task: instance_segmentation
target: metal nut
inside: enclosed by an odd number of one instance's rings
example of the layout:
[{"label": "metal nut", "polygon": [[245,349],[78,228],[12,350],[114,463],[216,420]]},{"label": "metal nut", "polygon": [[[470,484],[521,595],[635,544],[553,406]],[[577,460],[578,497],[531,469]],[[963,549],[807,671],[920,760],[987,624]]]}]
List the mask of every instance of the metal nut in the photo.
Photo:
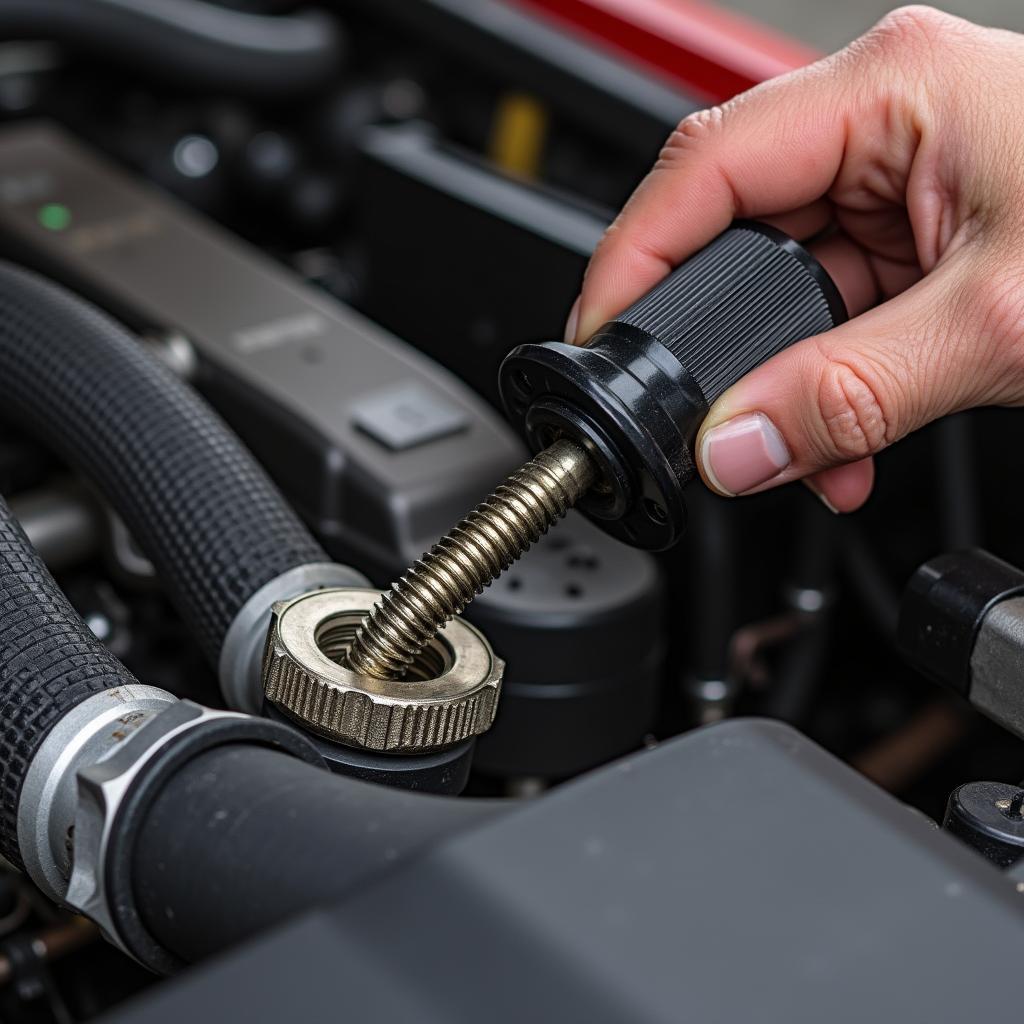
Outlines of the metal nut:
[{"label": "metal nut", "polygon": [[316,733],[350,746],[391,753],[415,753],[447,747],[488,730],[494,720],[504,667],[480,632],[459,617],[449,622],[416,660],[404,680],[388,680],[357,673],[340,664],[363,617],[381,597],[381,591],[365,588],[341,588],[317,591],[274,605],[263,667],[264,692],[269,701]]}]

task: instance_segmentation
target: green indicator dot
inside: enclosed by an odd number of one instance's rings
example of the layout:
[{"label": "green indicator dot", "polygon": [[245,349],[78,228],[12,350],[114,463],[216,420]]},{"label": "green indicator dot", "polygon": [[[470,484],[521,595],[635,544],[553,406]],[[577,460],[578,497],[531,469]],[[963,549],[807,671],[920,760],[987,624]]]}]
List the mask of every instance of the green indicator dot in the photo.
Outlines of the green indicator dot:
[{"label": "green indicator dot", "polygon": [[38,209],[37,218],[41,226],[52,231],[62,231],[70,225],[72,217],[70,209],[65,205],[58,203],[47,203]]}]

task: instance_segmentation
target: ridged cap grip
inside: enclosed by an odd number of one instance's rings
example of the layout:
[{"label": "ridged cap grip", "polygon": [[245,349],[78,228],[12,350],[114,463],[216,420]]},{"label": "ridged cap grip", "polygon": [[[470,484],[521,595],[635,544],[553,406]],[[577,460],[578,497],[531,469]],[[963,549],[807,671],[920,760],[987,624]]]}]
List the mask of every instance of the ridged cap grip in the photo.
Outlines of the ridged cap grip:
[{"label": "ridged cap grip", "polygon": [[795,342],[822,333],[846,319],[846,309],[834,284],[816,261],[797,242],[765,225],[740,221],[699,251],[614,321],[647,332],[673,353],[697,384],[709,405],[749,371]]}]

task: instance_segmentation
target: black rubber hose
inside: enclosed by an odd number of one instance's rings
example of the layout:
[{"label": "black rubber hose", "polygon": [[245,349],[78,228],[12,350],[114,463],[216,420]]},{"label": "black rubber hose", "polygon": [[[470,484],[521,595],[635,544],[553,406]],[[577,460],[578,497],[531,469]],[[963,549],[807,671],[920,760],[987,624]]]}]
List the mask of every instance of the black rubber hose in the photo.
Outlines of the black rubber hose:
[{"label": "black rubber hose", "polygon": [[140,825],[130,865],[136,906],[149,933],[176,957],[189,962],[208,956],[304,910],[327,905],[456,833],[501,812],[502,802],[438,797],[375,785],[322,771],[270,749],[238,745],[218,747],[198,756],[177,771],[150,805]]},{"label": "black rubber hose", "polygon": [[334,20],[319,12],[274,17],[232,10],[199,0],[0,0],[0,38],[48,39],[117,62],[129,64],[185,88],[272,99],[298,96],[322,85],[340,70],[345,47],[341,32]]},{"label": "black rubber hose", "polygon": [[0,410],[49,445],[97,486],[123,519],[154,565],[169,595],[203,647],[215,667],[225,632],[246,600],[265,583],[295,566],[330,561],[244,446],[201,398],[104,313],[62,288],[9,264],[0,263]]},{"label": "black rubber hose", "polygon": [[32,759],[48,733],[67,712],[97,692],[138,683],[127,669],[97,640],[65,598],[4,502],[0,497],[0,854],[20,867],[22,863],[17,840],[17,811],[24,779]]}]

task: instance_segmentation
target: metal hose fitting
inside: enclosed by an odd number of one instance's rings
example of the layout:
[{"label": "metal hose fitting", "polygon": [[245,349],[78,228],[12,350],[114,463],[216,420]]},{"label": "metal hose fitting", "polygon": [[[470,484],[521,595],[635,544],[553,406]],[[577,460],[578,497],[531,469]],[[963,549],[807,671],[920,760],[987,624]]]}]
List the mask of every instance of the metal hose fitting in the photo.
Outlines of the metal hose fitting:
[{"label": "metal hose fitting", "polygon": [[432,641],[443,626],[517,559],[575,504],[597,480],[598,472],[593,460],[581,446],[562,438],[543,450],[513,474],[402,576],[364,618],[347,655],[348,666],[355,672],[383,679],[401,679],[419,653]]}]

